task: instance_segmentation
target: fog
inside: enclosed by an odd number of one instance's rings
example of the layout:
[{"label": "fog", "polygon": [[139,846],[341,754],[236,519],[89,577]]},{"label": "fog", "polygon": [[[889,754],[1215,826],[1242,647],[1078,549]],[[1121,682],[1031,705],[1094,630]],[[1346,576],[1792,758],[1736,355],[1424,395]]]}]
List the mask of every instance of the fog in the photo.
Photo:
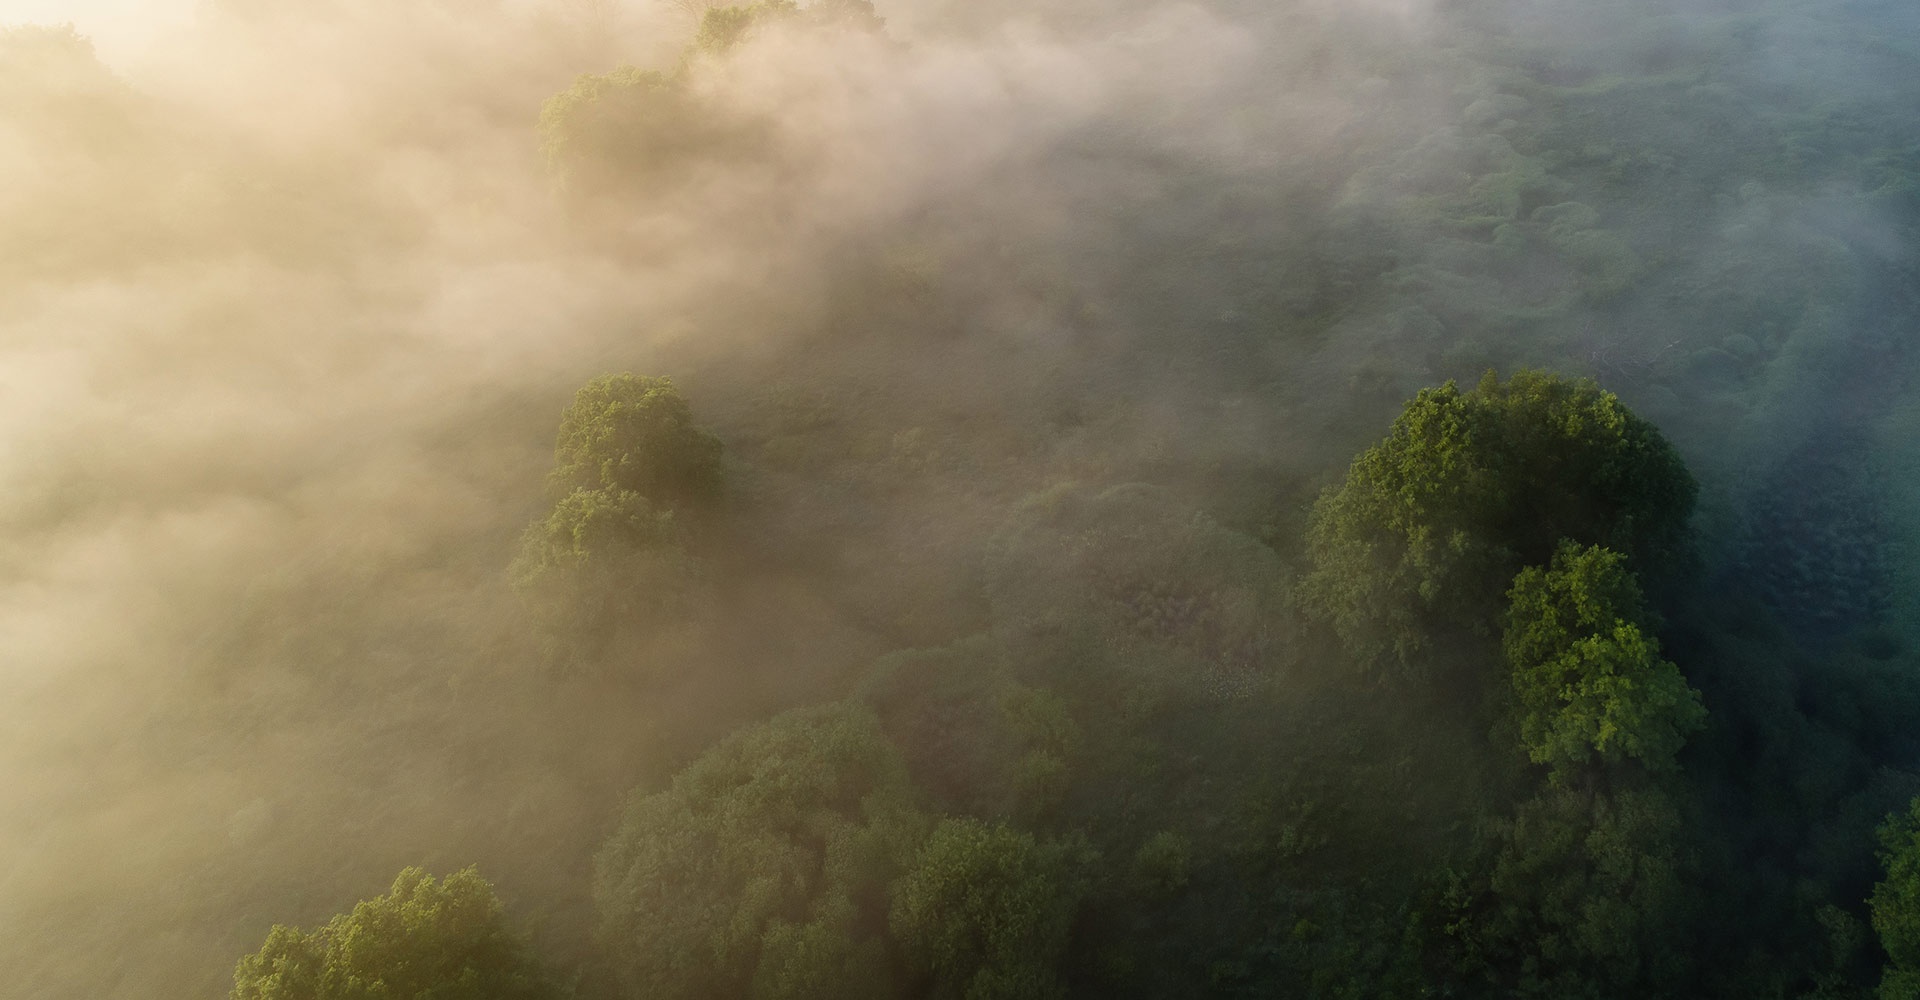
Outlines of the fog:
[{"label": "fog", "polygon": [[[675,67],[696,28],[685,11],[638,0],[114,3],[0,3],[0,180],[0,979],[10,996],[96,999],[219,996],[273,923],[313,925],[380,891],[402,866],[479,867],[552,962],[592,962],[589,862],[631,788],[657,785],[717,737],[786,707],[844,697],[875,657],[992,628],[980,561],[1020,498],[1062,483],[1149,483],[1297,563],[1305,506],[1423,385],[1531,364],[1600,380],[1674,439],[1701,481],[1708,573],[1840,595],[1817,614],[1761,592],[1814,645],[1862,623],[1901,629],[1919,607],[1901,559],[1877,556],[1827,582],[1760,574],[1799,517],[1839,516],[1889,554],[1917,532],[1910,339],[1916,317],[1912,184],[1918,24],[1903,5],[1717,2],[1605,5],[1554,2],[878,3],[884,32],[754,32],[726,53],[690,57],[685,84],[710,121],[740,123],[739,147],[581,167],[543,149],[542,104],[586,73]],[[567,670],[550,663],[507,574],[524,527],[543,513],[556,424],[579,384],[616,370],[669,376],[726,448],[730,523],[712,555],[715,593],[694,620]],[[1810,542],[1800,564],[1840,558]]]}]

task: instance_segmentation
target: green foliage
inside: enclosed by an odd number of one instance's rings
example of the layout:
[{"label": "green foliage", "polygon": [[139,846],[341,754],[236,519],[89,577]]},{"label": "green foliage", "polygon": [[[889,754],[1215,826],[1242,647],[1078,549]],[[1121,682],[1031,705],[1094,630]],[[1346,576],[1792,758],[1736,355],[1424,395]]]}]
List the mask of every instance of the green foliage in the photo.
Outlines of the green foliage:
[{"label": "green foliage", "polygon": [[564,496],[578,489],[632,491],[658,507],[690,515],[712,508],[719,501],[723,487],[720,441],[694,423],[690,409],[669,378],[618,374],[597,377],[578,390],[562,418],[555,449],[555,467],[549,479],[556,495]]},{"label": "green foliage", "polygon": [[1885,876],[1874,888],[1870,901],[1872,925],[1889,960],[1879,989],[1882,1000],[1909,1000],[1920,995],[1920,798],[1916,798],[1903,813],[1894,813],[1879,827],[1880,857]]},{"label": "green foliage", "polygon": [[561,500],[545,519],[530,526],[523,535],[520,553],[511,570],[513,584],[538,625],[555,641],[587,651],[621,630],[659,627],[683,612],[698,568],[685,550],[683,533],[672,512],[656,508],[639,494],[618,488],[576,489]]},{"label": "green foliage", "polygon": [[988,636],[976,636],[939,649],[902,651],[881,658],[863,681],[857,697],[874,708],[890,738],[900,747],[918,787],[941,809],[979,816],[1034,818],[1056,806],[1069,785],[1082,741],[1081,728],[1058,695],[1015,681],[1004,648]]},{"label": "green foliage", "polygon": [[[1462,946],[1462,970],[1503,984],[1503,995],[1546,998],[1594,998],[1663,994],[1683,971],[1685,956],[1676,950],[1674,934],[1689,909],[1683,894],[1683,856],[1678,839],[1683,823],[1672,798],[1655,788],[1642,786],[1599,795],[1552,788],[1521,805],[1511,820],[1496,827],[1497,853],[1479,901],[1462,907],[1449,927]],[[1455,897],[1460,905],[1472,894]]]},{"label": "green foliage", "polygon": [[1156,834],[1141,845],[1133,857],[1133,874],[1150,895],[1164,896],[1176,893],[1188,885],[1192,863],[1192,848],[1188,839],[1173,831],[1167,830]]},{"label": "green foliage", "polygon": [[925,821],[913,806],[905,766],[868,711],[854,707],[831,706],[788,713],[730,736],[675,776],[670,789],[632,799],[617,830],[596,859],[595,897],[601,916],[602,939],[613,968],[634,995],[665,999],[726,997],[884,996],[891,976],[884,947],[885,888],[905,866],[924,835]]},{"label": "green foliage", "polygon": [[728,155],[750,144],[752,132],[740,123],[727,121],[688,92],[683,78],[628,66],[603,74],[581,75],[568,89],[548,99],[542,107],[538,127],[542,148],[562,189],[577,195],[656,191],[677,181],[688,166],[707,158]]},{"label": "green foliage", "polygon": [[573,658],[592,655],[618,635],[659,629],[685,617],[687,599],[699,575],[697,562],[687,553],[686,528],[716,507],[723,487],[720,441],[693,423],[690,409],[668,379],[619,374],[600,377],[582,387],[562,417],[549,484],[558,499],[547,516],[526,529],[511,573],[515,588],[555,652]]},{"label": "green foliage", "polygon": [[1175,500],[1166,490],[1134,483],[1099,490],[1065,483],[1026,498],[991,543],[986,563],[986,588],[999,629],[1013,638],[1078,633],[1102,652],[1108,666],[1098,684],[1109,685],[1115,668],[1144,683],[1174,683],[1223,695],[1240,694],[1270,678],[1293,652],[1286,568],[1268,547]]},{"label": "green foliage", "polygon": [[800,12],[798,5],[790,0],[762,0],[754,4],[717,7],[706,10],[693,43],[694,50],[711,55],[723,55],[743,41],[750,31],[763,24],[796,18]]},{"label": "green foliage", "polygon": [[1658,657],[1658,642],[1644,631],[1641,594],[1620,553],[1596,546],[1584,548],[1568,541],[1555,554],[1550,568],[1530,567],[1520,572],[1511,591],[1503,639],[1517,709],[1520,737],[1532,761],[1550,766],[1555,782],[1564,782],[1595,765],[1612,766],[1633,760],[1650,771],[1670,771],[1687,736],[1703,726],[1706,714],[1699,697],[1674,665]]},{"label": "green foliage", "polygon": [[928,982],[924,996],[970,1000],[1036,1000],[1065,996],[1059,969],[1077,907],[1086,890],[1084,872],[1094,859],[1089,849],[1076,841],[1042,842],[1027,833],[970,819],[944,820],[928,838],[909,871],[895,884],[889,924],[914,971]]},{"label": "green foliage", "polygon": [[1681,461],[1658,431],[1592,382],[1521,370],[1503,384],[1491,373],[1472,391],[1461,392],[1454,383],[1422,391],[1407,405],[1387,438],[1355,459],[1342,485],[1325,493],[1315,507],[1307,541],[1314,570],[1300,584],[1302,604],[1332,624],[1351,652],[1370,668],[1417,672],[1436,635],[1484,630],[1494,620],[1500,597],[1521,567],[1546,563],[1561,539],[1603,545],[1627,555],[1637,573],[1666,573],[1682,563],[1696,486]]},{"label": "green foliage", "polygon": [[438,881],[417,867],[400,872],[387,894],[359,904],[311,933],[276,924],[259,953],[241,959],[235,970],[232,1000],[542,1000],[563,996],[505,926],[502,909],[489,884],[470,867]]}]

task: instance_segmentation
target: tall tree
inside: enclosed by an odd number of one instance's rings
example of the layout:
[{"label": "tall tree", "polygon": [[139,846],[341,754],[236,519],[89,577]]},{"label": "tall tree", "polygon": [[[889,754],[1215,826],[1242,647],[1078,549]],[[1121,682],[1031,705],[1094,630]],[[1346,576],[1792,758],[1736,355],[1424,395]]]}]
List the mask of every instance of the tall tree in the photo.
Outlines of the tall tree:
[{"label": "tall tree", "polygon": [[1354,655],[1371,669],[1418,673],[1437,636],[1490,632],[1508,584],[1523,566],[1546,564],[1562,539],[1605,546],[1626,555],[1636,574],[1664,574],[1684,562],[1687,523],[1696,493],[1695,482],[1660,432],[1592,382],[1521,370],[1504,383],[1490,372],[1473,390],[1463,392],[1453,383],[1419,392],[1396,421],[1387,438],[1356,457],[1343,483],[1322,496],[1313,510],[1308,540],[1313,569],[1299,588],[1304,607],[1331,623]]},{"label": "tall tree", "polygon": [[557,496],[563,497],[577,489],[611,489],[631,491],[658,507],[690,513],[711,507],[719,499],[723,486],[720,441],[694,422],[690,408],[670,379],[621,373],[596,377],[578,390],[562,418],[555,449],[555,465],[550,481]]}]

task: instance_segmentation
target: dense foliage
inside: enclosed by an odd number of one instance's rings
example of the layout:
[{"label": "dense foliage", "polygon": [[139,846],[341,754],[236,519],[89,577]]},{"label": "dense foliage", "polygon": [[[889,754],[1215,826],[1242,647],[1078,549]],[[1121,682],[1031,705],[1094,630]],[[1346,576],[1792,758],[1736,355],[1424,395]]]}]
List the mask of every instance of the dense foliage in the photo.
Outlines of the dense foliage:
[{"label": "dense foliage", "polygon": [[[0,472],[0,635],[11,709],[0,745],[0,983],[55,1000],[208,994],[231,972],[235,1000],[1361,998],[1851,1000],[1920,996],[1920,356],[1920,140],[1920,17],[1897,2],[1457,0],[1439,4],[942,0],[876,11],[867,0],[670,4],[221,0],[206,12],[293,81],[256,96],[217,77],[169,90],[118,77],[73,29],[0,29],[0,401],[10,406]],[[452,861],[498,877],[404,870],[389,892],[326,921],[401,865]],[[380,67],[311,85],[334,45],[341,65]]]},{"label": "dense foliage", "polygon": [[610,961],[634,995],[665,998],[842,996],[868,998],[893,996],[893,966],[884,941],[886,885],[902,870],[924,834],[925,820],[915,807],[905,769],[870,715],[853,708],[791,713],[728,738],[676,777],[670,790],[636,798],[596,861],[596,895]]},{"label": "dense foliage", "polygon": [[1660,659],[1658,643],[1646,630],[1638,588],[1619,554],[1595,545],[1586,549],[1564,542],[1549,567],[1530,567],[1519,574],[1510,593],[1503,643],[1511,675],[1521,741],[1533,763],[1548,765],[1556,781],[1567,781],[1587,770],[1633,762],[1652,771],[1671,771],[1686,737],[1701,726],[1706,715],[1698,696],[1673,664]]},{"label": "dense foliage", "polygon": [[361,903],[311,932],[276,924],[259,952],[242,959],[234,972],[233,1000],[544,1000],[563,996],[505,923],[501,905],[490,885],[470,867],[438,881],[417,867],[401,871],[386,894]]},{"label": "dense foliage", "polygon": [[1562,539],[1606,546],[1631,558],[1638,573],[1670,573],[1684,557],[1685,529],[1697,488],[1677,455],[1659,432],[1593,383],[1560,379],[1543,373],[1520,372],[1504,383],[1489,375],[1473,390],[1462,392],[1453,383],[1420,392],[1396,421],[1389,438],[1358,456],[1342,485],[1317,503],[1308,538],[1315,571],[1302,582],[1306,605],[1331,621],[1357,659],[1403,670],[1431,659],[1436,636],[1451,639],[1484,626],[1515,571],[1546,562]]}]

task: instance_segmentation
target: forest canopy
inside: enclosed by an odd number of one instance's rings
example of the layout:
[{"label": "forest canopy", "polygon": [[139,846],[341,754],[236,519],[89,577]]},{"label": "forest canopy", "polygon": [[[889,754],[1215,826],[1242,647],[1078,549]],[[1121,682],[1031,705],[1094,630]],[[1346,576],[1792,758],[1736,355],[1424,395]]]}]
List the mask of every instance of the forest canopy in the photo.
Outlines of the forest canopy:
[{"label": "forest canopy", "polygon": [[74,0],[71,25],[0,25],[0,983],[46,1000],[441,1000],[1362,998],[1866,1000],[1920,992],[1920,355],[1919,14],[1899,2],[1470,0],[1389,3],[569,0],[168,0],[140,7]]}]

